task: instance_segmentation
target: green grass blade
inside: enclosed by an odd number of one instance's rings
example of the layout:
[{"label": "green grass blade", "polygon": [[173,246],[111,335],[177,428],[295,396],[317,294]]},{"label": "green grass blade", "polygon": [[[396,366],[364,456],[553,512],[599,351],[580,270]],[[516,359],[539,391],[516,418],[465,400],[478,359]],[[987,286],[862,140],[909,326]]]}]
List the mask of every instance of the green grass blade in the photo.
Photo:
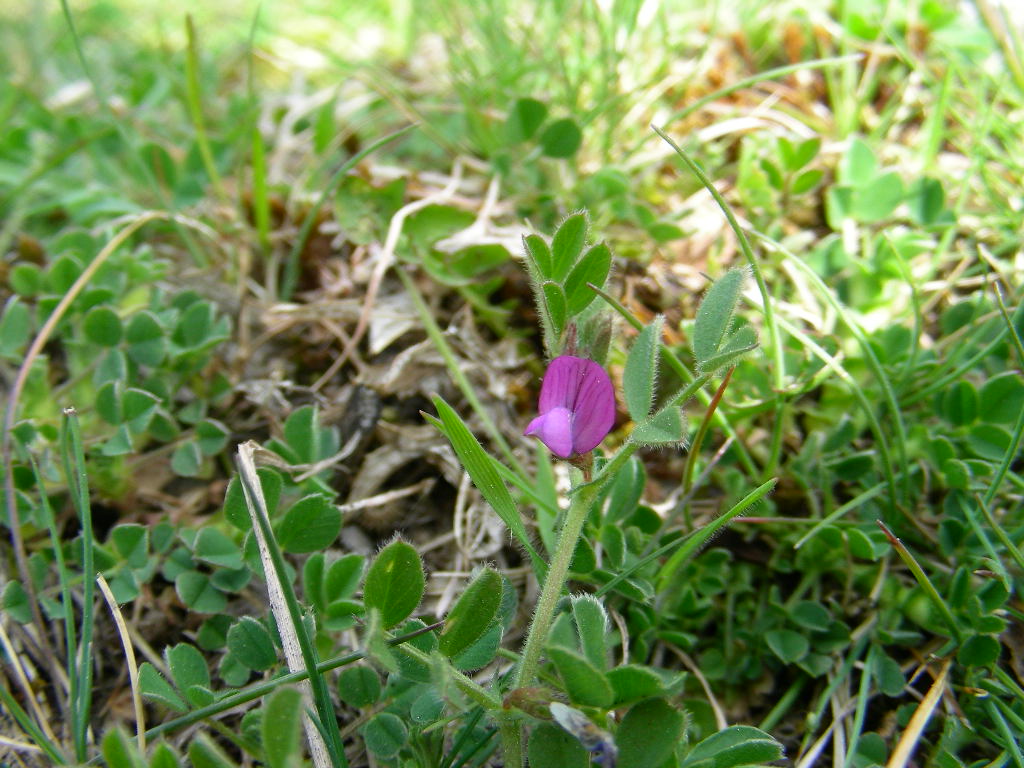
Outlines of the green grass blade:
[{"label": "green grass blade", "polygon": [[52,744],[39,727],[19,704],[3,683],[0,683],[0,703],[5,711],[15,720],[22,729],[55,765],[66,765],[70,762],[59,750],[56,745]]},{"label": "green grass blade", "polygon": [[979,523],[971,506],[966,497],[958,494],[959,505],[970,526],[986,551],[992,562],[992,566],[1002,581],[1008,592],[1012,590],[1012,580],[1003,563],[1002,559],[997,552],[983,526]]},{"label": "green grass blade", "polygon": [[[90,721],[92,698],[93,653],[95,572],[92,518],[84,454],[77,414],[73,408],[65,408],[61,433],[61,449],[66,480],[79,520],[82,546],[82,615],[79,635],[80,641],[76,650],[76,674],[73,679],[71,701],[72,736],[76,757],[80,761],[87,760],[87,740]],[[71,606],[64,606],[70,612]]]},{"label": "green grass blade", "polygon": [[831,355],[807,335],[784,319],[780,319],[780,325],[818,358],[847,385],[850,392],[858,402],[867,419],[879,452],[889,498],[890,509],[894,511],[898,509],[896,473],[891,450],[873,405],[853,378],[840,364],[836,357]]},{"label": "green grass blade", "polygon": [[918,562],[898,537],[896,537],[882,521],[876,521],[897,553],[912,573],[915,579],[943,617],[950,630],[951,635],[959,645],[962,641],[962,634],[954,616],[949,606],[941,596]]},{"label": "green grass blade", "polygon": [[189,113],[202,161],[217,197],[226,202],[228,198],[211,150],[203,117],[199,72],[200,66],[195,26],[190,13],[185,20],[187,39],[187,52],[185,65],[186,73],[186,99]]},{"label": "green grass blade", "polygon": [[[759,486],[745,496],[725,513],[681,541],[671,542],[669,546],[680,545],[679,549],[674,553],[660,570],[657,577],[659,591],[662,595],[669,589],[669,585],[679,567],[725,526],[747,509],[761,500],[774,489],[777,479],[772,478]],[[602,587],[603,591],[620,579],[615,579]],[[652,554],[649,558],[659,554],[660,550]]]},{"label": "green grass blade", "polygon": [[269,257],[271,248],[270,239],[270,209],[267,182],[266,150],[259,126],[259,110],[255,79],[255,38],[260,19],[260,7],[253,13],[253,19],[247,44],[247,83],[250,119],[251,123],[252,205],[258,243],[265,257]]},{"label": "green grass blade", "polygon": [[71,586],[73,576],[68,569],[64,555],[63,546],[56,522],[37,463],[29,453],[29,460],[32,468],[36,486],[39,490],[40,504],[53,551],[63,605],[65,613],[64,621],[65,637],[66,671],[68,679],[72,684],[72,701],[75,700],[77,684],[77,662],[76,658],[77,638],[74,617],[74,605],[71,595]]},{"label": "green grass blade", "polygon": [[822,528],[836,521],[847,513],[856,509],[877,496],[887,489],[886,484],[879,483],[858,495],[815,523],[812,528],[793,544],[793,548],[798,549],[817,534]]},{"label": "green grass blade", "polygon": [[252,132],[252,174],[253,192],[252,203],[258,241],[265,258],[270,252],[270,211],[266,177],[267,173],[264,142],[258,126],[254,126]]},{"label": "green grass blade", "polygon": [[539,578],[546,569],[546,564],[535,549],[513,499],[495,466],[495,460],[486,453],[479,442],[455,411],[439,395],[433,401],[438,414],[436,419],[424,413],[424,417],[448,438],[461,463],[478,489],[530,557]]},{"label": "green grass blade", "polygon": [[[931,377],[931,383],[925,386],[918,387],[915,391],[902,399],[903,406],[909,406],[930,398],[950,385],[961,379],[992,354],[994,350],[1002,344],[1008,333],[1004,328],[984,347],[962,361],[946,374],[939,376],[937,370]],[[971,346],[967,344],[963,344],[962,348],[967,350]],[[980,332],[984,326],[979,325],[975,327]]]},{"label": "green grass blade", "polygon": [[996,520],[984,499],[975,496],[976,500],[992,530],[1017,564],[1020,569],[1024,571],[1024,555],[1008,535],[1001,524]]},{"label": "green grass blade", "polygon": [[868,647],[867,657],[861,672],[854,711],[854,715],[848,736],[851,747],[847,750],[845,760],[843,764],[844,768],[849,768],[857,754],[855,747],[863,732],[866,712],[871,695],[872,673],[879,647],[873,644]]},{"label": "green grass blade", "polygon": [[[768,244],[785,257],[807,277],[834,310],[857,341],[867,363],[882,391],[883,398],[893,422],[899,466],[909,467],[907,448],[908,439],[902,412],[891,382],[868,339],[859,325],[836,297],[833,292],[809,265],[776,241],[760,233],[754,232],[756,236]],[[901,497],[904,503],[908,503],[910,495],[909,474],[905,472],[902,474]]]},{"label": "green grass blade", "polygon": [[999,708],[990,696],[984,699],[985,708],[991,718],[995,723],[997,728],[1004,741],[1003,747],[1008,752],[1017,768],[1024,768],[1024,756],[1021,751],[1020,744],[1020,735],[1013,732]]}]

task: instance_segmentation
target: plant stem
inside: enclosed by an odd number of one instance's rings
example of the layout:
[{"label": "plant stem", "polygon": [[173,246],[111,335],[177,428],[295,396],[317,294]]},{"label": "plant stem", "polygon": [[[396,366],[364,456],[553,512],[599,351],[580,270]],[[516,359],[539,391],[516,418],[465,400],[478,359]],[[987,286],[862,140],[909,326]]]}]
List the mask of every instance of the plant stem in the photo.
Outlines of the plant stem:
[{"label": "plant stem", "polygon": [[548,571],[523,649],[521,662],[516,674],[513,687],[517,688],[529,685],[534,680],[543,644],[552,623],[556,607],[566,580],[570,564],[585,521],[600,487],[596,482],[582,487],[573,495]]},{"label": "plant stem", "polygon": [[[514,679],[513,688],[528,686],[534,681],[543,645],[552,624],[556,607],[567,578],[569,567],[585,521],[601,487],[601,483],[594,482],[578,487],[571,497],[570,506],[563,524],[523,648],[521,660]],[[505,764],[511,768],[518,768],[523,765],[523,732],[509,723],[502,723],[501,734],[505,752]]]},{"label": "plant stem", "polygon": [[524,764],[523,745],[522,735],[519,725],[509,717],[504,717],[499,720],[499,728],[503,751],[503,763],[510,768],[518,768]]}]

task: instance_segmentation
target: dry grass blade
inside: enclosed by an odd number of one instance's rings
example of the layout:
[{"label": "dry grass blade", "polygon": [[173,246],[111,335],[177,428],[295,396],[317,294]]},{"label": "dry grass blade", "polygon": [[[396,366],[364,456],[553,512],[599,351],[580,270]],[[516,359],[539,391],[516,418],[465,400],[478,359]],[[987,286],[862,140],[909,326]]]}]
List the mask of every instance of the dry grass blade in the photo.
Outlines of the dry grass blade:
[{"label": "dry grass blade", "polygon": [[[268,590],[270,605],[280,635],[287,664],[290,672],[300,672],[306,669],[298,639],[284,595],[284,589],[279,580],[258,516],[262,516],[268,526],[266,502],[262,493],[262,487],[256,471],[254,456],[259,447],[256,443],[249,441],[238,447],[238,470],[245,476],[245,484],[252,492],[254,498],[247,504],[252,521],[252,529],[257,542]],[[307,714],[303,721],[314,765],[318,768],[331,768],[332,763],[322,736],[312,718]],[[311,698],[311,688],[308,680],[298,684],[305,700],[309,702]]]},{"label": "dry grass blade", "polygon": [[945,689],[947,675],[951,664],[951,659],[947,658],[927,693],[915,711],[888,762],[885,768],[905,768]]},{"label": "dry grass blade", "polygon": [[696,662],[685,652],[674,646],[667,646],[683,663],[699,682],[712,709],[718,730],[725,730],[728,726],[728,721],[724,709],[718,701],[710,684]]},{"label": "dry grass blade", "polygon": [[140,752],[144,754],[146,749],[145,729],[145,717],[139,682],[139,674],[133,646],[128,627],[118,604],[107,582],[102,573],[97,573],[97,581],[114,619],[124,651],[128,667],[135,718],[137,741]]},{"label": "dry grass blade", "polygon": [[3,736],[0,736],[0,747],[5,747],[16,752],[22,752],[37,755],[43,754],[43,750],[37,746]]},{"label": "dry grass blade", "polygon": [[6,654],[14,671],[14,676],[26,699],[37,723],[51,743],[57,744],[58,742],[50,728],[49,719],[44,714],[40,706],[21,661],[21,657],[17,654],[9,636],[5,630],[2,622],[0,622],[0,646]]}]

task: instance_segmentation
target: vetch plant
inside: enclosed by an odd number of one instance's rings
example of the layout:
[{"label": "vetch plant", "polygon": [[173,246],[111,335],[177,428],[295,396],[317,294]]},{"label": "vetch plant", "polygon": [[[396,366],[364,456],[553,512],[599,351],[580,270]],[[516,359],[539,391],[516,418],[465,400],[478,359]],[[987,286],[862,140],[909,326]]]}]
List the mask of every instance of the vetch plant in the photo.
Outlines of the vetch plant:
[{"label": "vetch plant", "polygon": [[[638,574],[648,572],[656,579],[665,565],[674,570],[730,519],[762,498],[774,484],[772,480],[757,488],[715,522],[685,539],[676,539],[644,556],[630,552],[624,536],[602,539],[609,561],[624,566],[597,579],[598,594],[571,600],[571,611],[563,599],[570,574],[583,581],[594,571],[591,537],[583,535],[589,520],[601,520],[608,490],[636,477],[634,453],[642,446],[683,445],[687,434],[681,407],[716,375],[756,347],[756,333],[746,325],[734,332],[733,322],[746,272],[734,269],[708,289],[693,330],[697,369],[678,392],[660,400],[656,383],[661,355],[673,355],[662,343],[663,318],[657,317],[640,331],[629,352],[622,374],[623,400],[632,422],[623,444],[608,458],[593,454],[616,422],[616,397],[610,376],[602,365],[611,341],[611,319],[599,296],[621,313],[625,310],[603,291],[613,260],[604,243],[586,248],[587,223],[585,213],[568,216],[549,243],[535,234],[525,238],[526,265],[533,284],[545,345],[551,358],[541,385],[537,416],[530,421],[523,434],[538,438],[557,458],[567,460],[573,468],[567,508],[563,509],[552,487],[506,466],[487,454],[456,413],[442,398],[435,398],[439,418],[427,418],[448,437],[470,477],[532,559],[541,590],[524,644],[507,681],[501,684],[504,710],[493,714],[500,728],[506,765],[519,766],[528,754],[531,765],[552,765],[551,751],[570,734],[581,761],[590,750],[606,761],[619,753],[622,764],[662,764],[674,753],[682,757],[686,717],[668,698],[674,687],[641,662],[609,669],[608,614],[601,597],[617,591],[644,603],[654,592]],[[534,502],[540,517],[561,522],[559,529],[544,536],[548,558],[536,550],[523,523],[518,505],[506,482]],[[752,729],[758,741],[758,760],[776,760],[782,751],[766,733]],[[611,712],[629,706],[617,728]],[[747,742],[752,736],[746,733],[722,742]],[[560,685],[563,693],[543,686]],[[550,715],[562,728],[547,722]],[[676,370],[684,366],[673,358]]]},{"label": "vetch plant", "polygon": [[[662,398],[655,384],[662,356],[662,317],[641,328],[625,359],[620,399],[604,364],[612,340],[608,305],[623,311],[604,291],[613,258],[605,244],[586,245],[586,216],[570,215],[549,244],[537,235],[527,238],[528,260],[550,360],[540,391],[538,414],[525,429],[571,467],[572,490],[559,498],[545,448],[539,450],[536,476],[492,458],[452,407],[436,397],[437,418],[427,417],[449,440],[468,474],[529,558],[541,590],[521,652],[501,651],[502,638],[516,623],[518,595],[508,577],[492,567],[479,568],[446,614],[432,618],[419,608],[427,588],[422,559],[414,545],[396,538],[371,559],[353,552],[338,558],[329,553],[343,521],[324,474],[292,475],[336,454],[342,445],[335,429],[321,426],[315,406],[295,408],[283,423],[279,439],[239,447],[241,472],[227,484],[222,521],[191,526],[116,524],[101,544],[86,525],[61,571],[62,603],[69,606],[72,573],[105,573],[116,602],[133,601],[158,578],[173,588],[186,610],[205,617],[194,638],[166,648],[162,659],[140,664],[134,695],[172,716],[147,729],[140,718],[134,743],[123,730],[110,730],[98,746],[112,768],[140,764],[147,752],[179,758],[159,738],[259,698],[266,701],[242,718],[243,750],[272,766],[299,760],[303,727],[315,766],[345,768],[347,747],[338,725],[350,716],[336,702],[365,716],[358,737],[381,764],[480,764],[501,742],[505,764],[565,768],[555,761],[567,744],[577,765],[590,754],[603,764],[642,765],[685,764],[688,744],[711,732],[690,729],[681,707],[684,675],[652,665],[643,639],[614,635],[612,617],[642,610],[712,534],[766,493],[771,483],[758,488],[709,526],[684,539],[653,536],[638,512],[644,472],[635,451],[645,445],[681,445],[687,436],[681,405],[757,343],[751,328],[731,329],[745,274],[730,271],[708,290],[693,331],[697,370],[679,392]],[[74,684],[74,759],[89,759],[90,669],[69,649],[70,677]],[[213,342],[202,330],[216,324],[210,305],[190,296],[167,348],[191,337],[202,346]],[[777,742],[752,728],[704,746],[712,754],[739,745],[767,762],[782,754]],[[273,598],[271,615],[233,615],[227,601],[255,579],[264,579]],[[73,627],[41,577],[33,585],[51,619],[67,621],[68,649],[90,645],[91,619]],[[78,440],[68,477],[84,521],[89,519],[86,458]],[[214,740],[200,733],[187,749],[193,763],[232,765]],[[3,590],[2,605],[23,623],[32,620],[23,584],[13,582]],[[632,421],[608,458],[598,450],[617,420],[617,401]],[[56,763],[69,761],[60,744],[41,731],[33,737]],[[0,696],[27,733],[35,733],[32,719],[0,686]],[[124,402],[109,410],[131,425],[139,421],[123,384]],[[540,541],[533,541],[525,506],[535,508]],[[570,578],[592,593],[564,599]],[[220,449],[227,436],[196,432]],[[275,677],[248,685],[252,676],[278,669]],[[62,553],[55,525],[50,525],[53,551]],[[298,572],[287,556],[308,555]],[[337,633],[354,631],[357,651]],[[511,668],[496,665],[501,654],[512,658]],[[329,683],[327,676],[340,666],[348,668]],[[472,673],[496,668],[490,680]]]},{"label": "vetch plant", "polygon": [[[203,31],[226,18],[214,9],[187,20],[181,61],[118,35],[132,3],[110,0],[101,12],[13,15],[11,61],[54,64],[0,84],[8,115],[0,146],[0,379],[11,383],[0,449],[0,653],[1,763],[154,767],[474,768],[528,762],[532,768],[717,768],[777,762],[781,748],[765,731],[787,733],[793,764],[892,765],[1024,765],[1024,695],[1012,642],[1024,581],[1019,455],[1024,436],[1024,342],[1018,166],[1024,136],[1013,116],[1024,79],[1024,48],[997,13],[961,14],[952,2],[839,9],[824,41],[808,19],[783,19],[786,35],[765,37],[764,13],[718,24],[613,2],[575,19],[576,3],[534,3],[532,24],[520,30],[500,3],[453,2],[415,29],[446,37],[449,70],[439,79],[417,67],[423,39],[390,10],[378,19],[390,65],[384,71],[357,46],[328,57],[327,68],[384,75],[325,95],[286,77],[304,64],[258,65],[275,33],[261,16],[241,56],[232,16],[204,49]],[[747,121],[742,131],[697,130],[722,113],[753,114],[773,92],[784,92],[786,120]],[[525,354],[523,322],[545,344],[525,389],[505,375]],[[692,88],[665,87],[666,56],[693,60]],[[532,283],[537,313],[523,312],[524,284],[507,273],[517,249]],[[429,418],[446,437],[413,423],[432,387],[446,393]],[[709,274],[704,298],[676,298],[697,265]],[[512,220],[540,223],[523,248],[509,247]],[[679,156],[681,177],[658,151],[639,156],[660,135]],[[717,231],[702,209],[710,195],[731,229]],[[484,506],[491,505],[523,557],[510,550]],[[764,509],[746,513],[777,479],[781,489]],[[681,146],[645,122],[655,118],[685,137]],[[552,224],[567,199],[590,208]],[[330,21],[357,30],[367,9]],[[879,41],[913,56],[877,57]],[[232,472],[229,444],[248,468]],[[432,343],[451,375],[441,382]],[[613,260],[623,284],[607,287]],[[89,65],[97,45],[109,64]],[[754,72],[767,59],[790,64]]]}]

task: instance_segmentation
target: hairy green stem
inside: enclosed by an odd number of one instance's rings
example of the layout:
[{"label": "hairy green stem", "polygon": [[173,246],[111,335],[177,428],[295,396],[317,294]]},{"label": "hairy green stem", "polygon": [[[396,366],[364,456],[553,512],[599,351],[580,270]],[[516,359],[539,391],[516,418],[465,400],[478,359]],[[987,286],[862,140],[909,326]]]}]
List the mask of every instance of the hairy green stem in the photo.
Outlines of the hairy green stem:
[{"label": "hairy green stem", "polygon": [[[585,521],[601,487],[601,483],[594,482],[578,487],[571,497],[570,506],[565,518],[523,648],[521,660],[514,679],[513,689],[531,685],[535,679],[542,649],[554,618],[555,611],[568,575],[569,567]],[[516,768],[523,765],[522,731],[508,723],[502,723],[501,733],[505,754],[505,765]]]},{"label": "hairy green stem", "polygon": [[503,764],[512,768],[518,768],[524,764],[523,744],[520,727],[511,717],[505,716],[499,720],[499,729],[503,750]]},{"label": "hairy green stem", "polygon": [[535,678],[541,651],[554,617],[555,609],[566,581],[570,564],[585,521],[600,487],[596,482],[582,487],[573,495],[548,571],[523,649],[522,659],[512,686],[516,688],[530,685]]}]

